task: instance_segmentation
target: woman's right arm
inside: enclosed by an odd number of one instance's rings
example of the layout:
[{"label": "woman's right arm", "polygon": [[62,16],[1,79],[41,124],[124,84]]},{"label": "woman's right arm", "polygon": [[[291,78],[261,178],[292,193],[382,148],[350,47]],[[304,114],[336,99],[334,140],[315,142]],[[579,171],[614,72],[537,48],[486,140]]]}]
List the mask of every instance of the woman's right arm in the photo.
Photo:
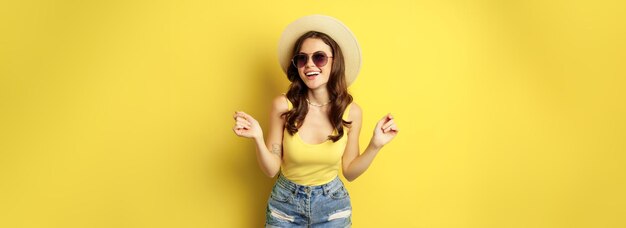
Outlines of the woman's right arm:
[{"label": "woman's right arm", "polygon": [[275,98],[272,103],[272,107],[270,113],[270,118],[269,131],[267,135],[267,141],[264,140],[262,130],[258,122],[252,116],[240,111],[236,112],[234,116],[236,123],[233,129],[236,135],[243,137],[254,139],[256,146],[257,161],[262,171],[269,177],[273,177],[279,172],[282,159],[282,142],[285,119],[280,115],[288,110],[288,106],[286,102],[286,97],[282,95]]}]

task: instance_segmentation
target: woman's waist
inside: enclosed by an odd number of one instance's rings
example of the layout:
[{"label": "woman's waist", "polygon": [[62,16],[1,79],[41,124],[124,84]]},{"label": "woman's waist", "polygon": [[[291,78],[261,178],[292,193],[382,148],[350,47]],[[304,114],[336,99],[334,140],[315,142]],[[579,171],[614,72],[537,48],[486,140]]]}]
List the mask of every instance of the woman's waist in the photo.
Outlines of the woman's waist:
[{"label": "woman's waist", "polygon": [[321,190],[325,192],[332,192],[337,189],[343,187],[343,183],[337,175],[333,176],[330,180],[320,181],[323,183],[316,183],[312,185],[296,182],[291,180],[287,177],[281,172],[277,180],[277,184],[286,189],[292,192],[303,191],[317,191]]}]

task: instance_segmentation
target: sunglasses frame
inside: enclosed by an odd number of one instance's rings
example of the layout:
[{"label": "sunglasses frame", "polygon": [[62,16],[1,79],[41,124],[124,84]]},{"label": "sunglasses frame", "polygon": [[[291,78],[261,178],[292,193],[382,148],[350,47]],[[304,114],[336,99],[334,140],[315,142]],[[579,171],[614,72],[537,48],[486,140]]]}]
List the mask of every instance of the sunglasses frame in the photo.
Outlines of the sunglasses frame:
[{"label": "sunglasses frame", "polygon": [[[333,58],[333,56],[328,56],[325,52],[321,51],[316,51],[318,52],[310,53],[305,53],[301,52],[293,56],[291,60],[293,66],[294,66],[297,68],[305,67],[309,60],[309,58],[313,59],[313,56],[317,54],[319,54],[323,55],[326,59],[325,58],[325,62],[323,65],[319,65],[314,61],[316,60],[312,60],[316,67],[322,67],[328,64],[328,58]],[[303,66],[299,67],[298,66],[296,63],[295,58],[299,56],[305,56],[305,61]]]}]

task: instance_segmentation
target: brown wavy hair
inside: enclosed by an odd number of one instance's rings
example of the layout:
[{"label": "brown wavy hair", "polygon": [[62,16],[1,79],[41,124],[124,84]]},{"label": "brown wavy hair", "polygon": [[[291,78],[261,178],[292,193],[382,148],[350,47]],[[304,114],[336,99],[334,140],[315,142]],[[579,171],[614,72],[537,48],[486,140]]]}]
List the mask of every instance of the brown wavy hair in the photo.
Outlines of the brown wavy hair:
[{"label": "brown wavy hair", "polygon": [[[352,121],[345,121],[342,117],[347,107],[353,100],[352,96],[347,92],[347,83],[345,77],[345,71],[344,58],[341,50],[338,44],[328,35],[317,31],[309,31],[301,36],[295,43],[292,55],[293,56],[300,52],[301,47],[304,41],[310,38],[322,40],[326,44],[330,46],[332,51],[332,67],[327,85],[327,89],[329,93],[330,104],[330,111],[328,115],[330,121],[337,134],[328,136],[329,139],[335,142],[342,138],[344,134],[344,127],[350,127]],[[302,125],[308,111],[307,93],[309,89],[299,76],[298,69],[292,64],[290,64],[287,71],[288,78],[291,82],[289,89],[286,95],[288,99],[293,105],[294,108],[282,114],[286,119],[285,127],[290,135],[294,135]]]}]

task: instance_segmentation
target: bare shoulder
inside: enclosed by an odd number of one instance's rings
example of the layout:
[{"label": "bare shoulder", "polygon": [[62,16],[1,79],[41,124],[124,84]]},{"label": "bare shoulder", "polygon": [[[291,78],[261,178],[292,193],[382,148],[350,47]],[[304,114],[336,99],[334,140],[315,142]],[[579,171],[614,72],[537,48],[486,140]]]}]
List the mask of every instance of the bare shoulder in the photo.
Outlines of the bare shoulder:
[{"label": "bare shoulder", "polygon": [[347,121],[360,121],[362,117],[362,110],[360,106],[355,102],[352,102],[350,106],[350,108],[348,118],[349,120]]},{"label": "bare shoulder", "polygon": [[281,95],[275,97],[272,102],[272,111],[275,113],[279,113],[281,114],[288,111],[288,101],[286,96],[281,94]]}]

